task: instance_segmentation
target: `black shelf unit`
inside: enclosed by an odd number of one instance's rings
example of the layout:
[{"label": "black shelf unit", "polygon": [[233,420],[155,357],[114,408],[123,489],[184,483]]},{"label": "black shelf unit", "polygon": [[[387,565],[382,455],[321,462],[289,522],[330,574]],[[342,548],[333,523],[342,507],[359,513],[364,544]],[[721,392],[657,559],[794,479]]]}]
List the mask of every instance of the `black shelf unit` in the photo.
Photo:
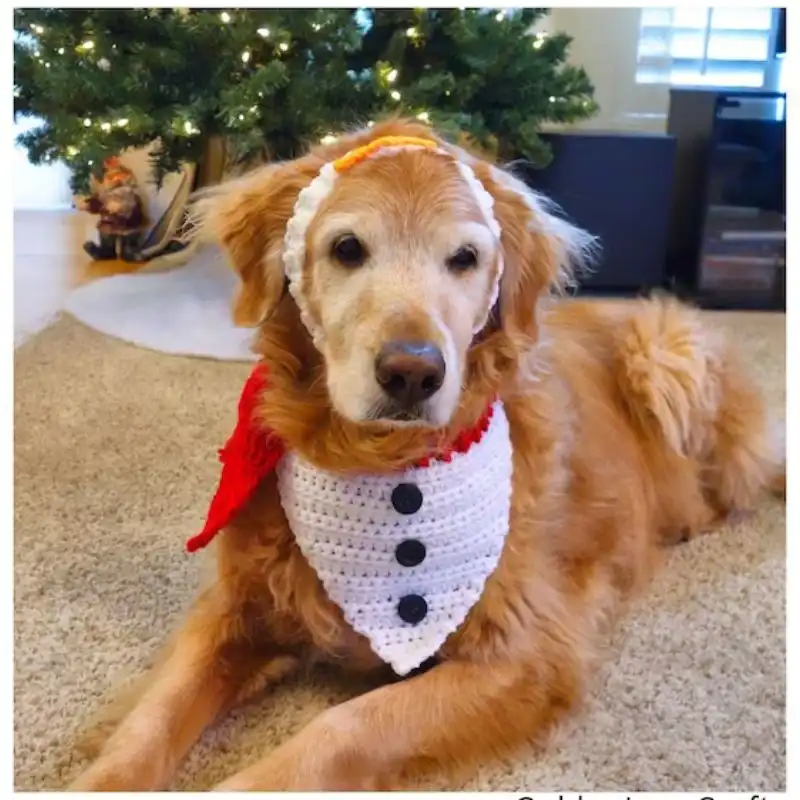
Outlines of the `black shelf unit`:
[{"label": "black shelf unit", "polygon": [[667,260],[668,279],[678,293],[706,308],[766,309],[785,310],[786,166],[785,93],[754,91],[720,91],[701,89],[675,89],[671,90],[668,131],[678,142]]}]

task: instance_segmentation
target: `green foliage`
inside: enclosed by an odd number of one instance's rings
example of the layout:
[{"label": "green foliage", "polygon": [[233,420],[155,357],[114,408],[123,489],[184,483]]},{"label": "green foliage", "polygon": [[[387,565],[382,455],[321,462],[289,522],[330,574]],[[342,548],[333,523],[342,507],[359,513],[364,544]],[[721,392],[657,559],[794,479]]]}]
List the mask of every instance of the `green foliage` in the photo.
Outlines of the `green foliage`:
[{"label": "green foliage", "polygon": [[541,165],[549,160],[549,150],[537,135],[543,123],[568,123],[591,116],[597,109],[592,99],[593,88],[584,70],[565,64],[570,38],[564,35],[536,36],[529,34],[533,25],[547,14],[547,9],[516,9],[514,14],[496,9],[383,9],[372,10],[372,24],[356,57],[365,65],[380,60],[398,71],[392,87],[401,94],[400,109],[414,113],[428,113],[431,121],[443,130],[466,133],[478,143],[497,152],[501,158],[526,157]]},{"label": "green foliage", "polygon": [[566,64],[568,36],[533,37],[528,30],[547,10],[525,9],[502,15],[497,10],[417,9],[100,9],[26,9],[15,11],[15,113],[40,118],[43,124],[19,137],[33,164],[61,159],[73,169],[72,189],[85,192],[90,172],[97,169],[107,155],[158,141],[153,158],[153,179],[158,183],[183,162],[201,159],[207,137],[224,135],[236,160],[292,158],[323,136],[392,112],[417,115],[456,135],[465,133],[505,157],[525,156],[542,163],[549,154],[536,133],[544,122],[570,122],[593,114],[592,87],[584,71]]}]

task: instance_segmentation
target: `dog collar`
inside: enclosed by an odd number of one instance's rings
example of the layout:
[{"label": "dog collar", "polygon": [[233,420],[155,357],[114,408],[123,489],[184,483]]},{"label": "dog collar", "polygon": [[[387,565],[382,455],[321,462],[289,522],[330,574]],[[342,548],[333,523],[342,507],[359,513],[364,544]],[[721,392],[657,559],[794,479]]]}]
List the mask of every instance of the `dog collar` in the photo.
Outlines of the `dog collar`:
[{"label": "dog collar", "polygon": [[[275,433],[259,423],[256,413],[262,392],[267,386],[267,368],[263,363],[254,368],[244,386],[238,405],[237,421],[233,432],[218,455],[222,466],[221,476],[208,510],[205,523],[201,531],[186,542],[186,550],[191,553],[207,546],[222,529],[229,525],[250,499],[262,480],[275,471],[286,452],[285,444]],[[422,460],[415,467],[419,469],[442,463],[449,463],[456,456],[465,454],[481,441],[491,424],[494,416],[494,403],[487,408],[475,425],[457,435],[447,447]]]},{"label": "dog collar", "polygon": [[[299,310],[301,318],[317,348],[322,345],[323,333],[311,314],[303,289],[302,275],[306,254],[306,238],[309,227],[325,199],[329,197],[339,177],[365,160],[381,157],[388,157],[405,150],[423,150],[446,157],[455,163],[462,177],[472,193],[491,232],[499,242],[501,230],[494,214],[494,199],[478,179],[470,166],[453,153],[444,149],[434,140],[416,137],[396,136],[379,137],[366,145],[352,150],[340,158],[325,164],[314,179],[299,194],[285,232],[283,258],[284,268],[289,290]],[[476,327],[473,333],[478,334],[484,327],[497,300],[503,267],[501,254],[496,279],[484,317]]]}]

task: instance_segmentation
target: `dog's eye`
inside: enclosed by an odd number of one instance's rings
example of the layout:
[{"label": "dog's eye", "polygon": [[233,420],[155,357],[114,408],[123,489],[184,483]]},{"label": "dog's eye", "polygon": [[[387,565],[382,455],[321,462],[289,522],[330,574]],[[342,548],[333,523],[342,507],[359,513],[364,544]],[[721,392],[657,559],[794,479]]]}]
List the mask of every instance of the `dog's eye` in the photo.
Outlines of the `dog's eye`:
[{"label": "dog's eye", "polygon": [[351,234],[347,234],[337,239],[332,248],[332,256],[343,265],[352,268],[359,267],[366,261],[367,255],[366,249],[357,237]]},{"label": "dog's eye", "polygon": [[468,246],[460,248],[451,256],[447,260],[447,267],[454,271],[465,271],[475,267],[477,264],[477,254],[474,248]]}]

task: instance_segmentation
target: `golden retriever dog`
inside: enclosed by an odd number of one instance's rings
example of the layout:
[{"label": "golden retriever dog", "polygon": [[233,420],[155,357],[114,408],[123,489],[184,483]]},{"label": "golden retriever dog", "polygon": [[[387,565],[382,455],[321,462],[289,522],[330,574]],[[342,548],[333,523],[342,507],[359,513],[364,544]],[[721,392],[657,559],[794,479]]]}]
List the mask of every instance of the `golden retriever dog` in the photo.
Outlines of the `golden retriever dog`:
[{"label": "golden retriever dog", "polygon": [[[489,760],[542,742],[557,721],[580,704],[622,604],[649,579],[664,547],[712,529],[732,514],[748,511],[767,491],[782,492],[785,472],[782,436],[730,345],[702,325],[695,311],[667,298],[598,303],[558,298],[592,248],[592,238],[563,220],[552,206],[491,160],[447,143],[425,124],[394,119],[318,147],[293,162],[269,164],[213,190],[200,201],[204,230],[219,239],[241,282],[233,313],[240,324],[254,327],[262,377],[243,396],[239,422],[260,435],[261,456],[225,449],[222,460],[273,457],[217,527],[216,573],[137,692],[119,705],[92,762],[71,787],[75,790],[155,790],[167,787],[182,759],[207,727],[231,708],[308,665],[326,663],[376,675],[378,687],[319,715],[301,732],[218,787],[227,790],[378,790],[404,787],[422,779],[452,781]],[[408,533],[411,544],[390,552],[361,537],[375,525],[377,542]],[[370,511],[399,474],[405,488],[380,515]],[[398,598],[396,588],[427,563],[420,589]],[[363,587],[369,573],[382,588],[374,597]]]}]

